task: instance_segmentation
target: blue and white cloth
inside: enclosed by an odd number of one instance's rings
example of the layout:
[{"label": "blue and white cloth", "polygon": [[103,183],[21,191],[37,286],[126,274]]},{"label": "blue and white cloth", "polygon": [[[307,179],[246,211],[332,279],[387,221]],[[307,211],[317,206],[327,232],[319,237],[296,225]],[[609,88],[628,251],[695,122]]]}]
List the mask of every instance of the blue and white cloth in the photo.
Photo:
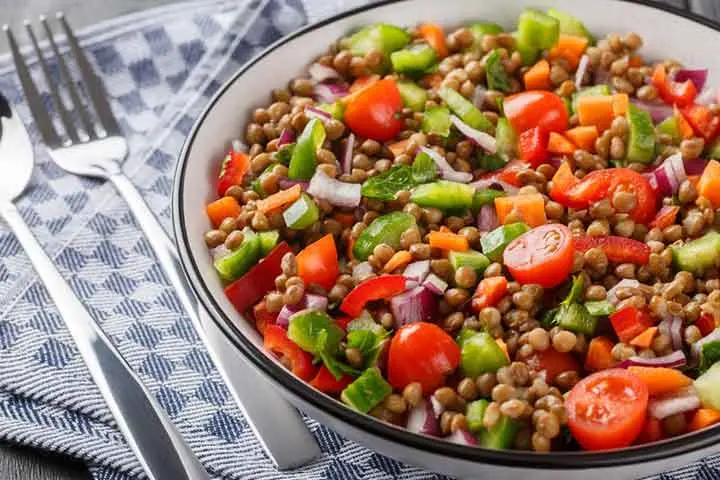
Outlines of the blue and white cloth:
[{"label": "blue and white cloth", "polygon": [[[308,418],[307,422],[323,452],[321,459],[291,472],[277,472],[266,456],[228,392],[162,274],[150,248],[123,201],[111,185],[70,175],[57,168],[40,145],[35,151],[37,166],[31,185],[19,203],[23,216],[63,274],[118,348],[162,404],[213,477],[226,479],[437,479],[445,477],[393,461],[343,438]],[[356,0],[200,0],[131,15],[81,31],[78,36],[113,100],[113,107],[128,138],[131,155],[124,168],[166,227],[170,226],[169,198],[175,160],[194,119],[225,79],[267,45],[305,24],[363,1]],[[0,223],[0,439],[63,453],[86,461],[97,480],[126,480],[143,477],[141,468],[123,440],[41,282],[8,227]],[[31,119],[9,56],[0,57],[0,88],[29,124]],[[720,457],[714,457],[655,479],[720,478]],[[32,72],[40,77],[35,57],[27,50]]]}]

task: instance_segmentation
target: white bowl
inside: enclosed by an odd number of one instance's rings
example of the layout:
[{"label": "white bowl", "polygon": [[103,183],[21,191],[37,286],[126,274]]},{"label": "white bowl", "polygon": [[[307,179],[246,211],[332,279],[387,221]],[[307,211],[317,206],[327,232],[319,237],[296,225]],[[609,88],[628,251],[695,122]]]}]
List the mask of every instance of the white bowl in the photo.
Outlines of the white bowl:
[{"label": "white bowl", "polygon": [[397,0],[359,8],[307,27],[279,41],[248,63],[223,86],[197,121],[184,147],[177,166],[174,186],[173,207],[175,234],[185,269],[200,300],[212,317],[242,352],[294,405],[341,434],[386,455],[436,471],[462,477],[513,478],[530,473],[534,479],[577,479],[579,473],[588,478],[600,478],[612,475],[616,478],[633,478],[678,467],[715,452],[720,431],[716,428],[643,447],[634,447],[612,452],[557,452],[546,454],[491,450],[457,445],[408,432],[352,410],[306,385],[264,352],[260,335],[233,307],[226,298],[203,239],[203,233],[210,227],[203,207],[215,197],[215,182],[219,163],[233,140],[241,136],[254,108],[267,105],[272,88],[286,87],[288,80],[304,73],[310,62],[332,42],[361,26],[380,21],[408,26],[430,20],[451,27],[481,20],[496,22],[509,28],[513,26],[522,8],[554,6],[577,16],[596,34],[636,31],[646,41],[641,53],[648,58],[675,58],[689,66],[710,68],[709,85],[719,85],[720,63],[717,48],[720,43],[719,25],[671,8],[639,1],[625,2],[608,0],[580,1],[485,0],[481,1],[449,0]]}]

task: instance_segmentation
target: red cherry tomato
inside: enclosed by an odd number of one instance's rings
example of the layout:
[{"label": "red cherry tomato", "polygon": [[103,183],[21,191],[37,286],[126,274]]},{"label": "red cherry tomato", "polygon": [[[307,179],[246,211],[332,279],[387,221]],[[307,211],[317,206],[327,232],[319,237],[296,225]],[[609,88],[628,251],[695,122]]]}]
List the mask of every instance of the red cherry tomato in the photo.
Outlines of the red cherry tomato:
[{"label": "red cherry tomato", "polygon": [[306,285],[314,283],[328,290],[334,285],[339,273],[339,268],[337,256],[337,251],[333,235],[328,234],[311,244],[307,246],[297,255],[296,259],[298,271],[298,275],[303,279]]},{"label": "red cherry tomato", "polygon": [[571,389],[564,404],[568,415],[568,425],[573,436],[585,450],[600,450],[620,448],[628,446],[637,438],[644,426],[648,403],[648,390],[644,383],[636,376],[623,369],[610,369],[592,374],[582,380]]},{"label": "red cherry tomato", "polygon": [[511,242],[504,251],[502,260],[516,281],[523,283],[537,283],[546,288],[555,287],[567,279],[572,269],[574,250],[570,230],[563,224],[547,224],[532,229]]},{"label": "red cherry tomato", "polygon": [[423,393],[427,395],[443,384],[445,377],[453,372],[458,366],[460,359],[460,349],[452,337],[435,324],[423,322],[416,322],[401,327],[393,337],[388,354],[388,380],[394,388],[401,389],[413,382],[419,382],[422,386]]},{"label": "red cherry tomato", "polygon": [[530,90],[507,97],[503,103],[503,109],[506,116],[518,134],[535,127],[541,127],[544,132],[564,132],[568,127],[568,113],[564,101],[552,92],[540,90]]},{"label": "red cherry tomato", "polygon": [[595,237],[587,236],[582,236],[573,238],[574,247],[579,251],[584,252],[592,248],[600,248],[606,255],[609,261],[615,263],[626,263],[626,262],[644,265],[648,263],[651,250],[645,243],[632,239],[616,236]]},{"label": "red cherry tomato", "polygon": [[379,141],[385,141],[392,140],[402,130],[404,123],[398,116],[398,112],[402,109],[403,103],[395,81],[389,78],[378,81],[359,92],[346,106],[344,117],[345,122],[353,132],[361,136]]},{"label": "red cherry tomato", "polygon": [[572,370],[577,372],[579,368],[578,362],[572,354],[564,352],[559,352],[551,347],[544,351],[535,353],[526,360],[527,365],[532,371],[539,372],[546,371],[546,382],[551,385],[557,375],[563,372]]}]

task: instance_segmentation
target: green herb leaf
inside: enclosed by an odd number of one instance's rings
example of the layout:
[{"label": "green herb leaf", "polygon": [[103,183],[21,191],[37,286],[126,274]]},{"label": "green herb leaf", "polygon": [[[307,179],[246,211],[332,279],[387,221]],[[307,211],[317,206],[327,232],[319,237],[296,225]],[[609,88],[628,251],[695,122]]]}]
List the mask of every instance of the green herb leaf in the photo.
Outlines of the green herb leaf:
[{"label": "green herb leaf", "polygon": [[327,352],[321,352],[319,356],[325,366],[335,379],[339,380],[346,374],[357,378],[362,372],[340,361],[332,355]]},{"label": "green herb leaf", "polygon": [[411,167],[404,165],[396,165],[386,172],[370,177],[363,183],[361,191],[362,196],[369,198],[381,200],[393,200],[398,192],[402,190],[410,190],[415,184],[412,173]]},{"label": "green herb leaf", "polygon": [[583,275],[578,275],[573,278],[572,286],[569,293],[566,299],[562,302],[563,304],[578,303],[581,299],[583,292],[584,284]]},{"label": "green herb leaf", "polygon": [[703,345],[700,355],[700,361],[698,369],[700,374],[704,373],[707,370],[714,364],[720,360],[720,341],[713,341]]},{"label": "green herb leaf", "polygon": [[503,92],[507,92],[511,90],[510,78],[505,69],[500,53],[499,49],[494,49],[486,58],[486,75],[488,87],[494,90],[498,90]]},{"label": "green herb leaf", "polygon": [[416,155],[411,168],[411,173],[413,181],[417,184],[427,183],[433,181],[437,176],[437,168],[434,161],[432,159],[426,152],[418,152]]},{"label": "green herb leaf", "polygon": [[288,166],[296,145],[294,142],[289,144],[285,145],[278,150],[274,154],[275,159],[282,164]]}]

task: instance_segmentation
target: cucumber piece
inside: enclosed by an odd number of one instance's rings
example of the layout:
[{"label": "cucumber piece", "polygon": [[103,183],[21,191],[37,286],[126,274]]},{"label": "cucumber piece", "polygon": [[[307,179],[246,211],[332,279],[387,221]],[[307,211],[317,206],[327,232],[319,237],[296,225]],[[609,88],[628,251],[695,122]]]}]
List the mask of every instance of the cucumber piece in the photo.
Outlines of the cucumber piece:
[{"label": "cucumber piece", "polygon": [[526,9],[520,15],[518,21],[518,42],[522,45],[526,45],[534,47],[541,50],[551,48],[557,43],[560,31],[558,19],[554,18],[539,11],[531,9]]},{"label": "cucumber piece", "polygon": [[448,87],[440,87],[438,94],[454,114],[458,116],[462,121],[471,127],[486,132],[491,132],[493,128],[492,124],[478,108],[471,102],[456,91]]},{"label": "cucumber piece", "polygon": [[474,38],[474,46],[479,47],[485,35],[496,35],[504,32],[503,28],[499,25],[495,23],[481,22],[471,24],[468,28],[472,34]]},{"label": "cucumber piece", "polygon": [[441,180],[417,186],[411,192],[411,201],[422,207],[434,207],[443,210],[459,210],[472,208],[475,191],[473,187],[463,183]]},{"label": "cucumber piece", "polygon": [[490,260],[483,254],[474,250],[469,250],[465,252],[449,251],[448,258],[454,270],[455,271],[464,266],[468,266],[474,269],[477,274],[483,273],[490,263]]},{"label": "cucumber piece", "polygon": [[519,222],[501,226],[481,237],[481,247],[482,251],[491,261],[496,262],[501,261],[503,252],[507,245],[515,239],[529,230],[529,228],[525,223]]},{"label": "cucumber piece", "polygon": [[563,12],[554,8],[549,8],[546,14],[558,20],[560,33],[586,37],[591,45],[596,41],[581,20],[565,12]]},{"label": "cucumber piece", "polygon": [[628,147],[627,145],[626,161],[630,163],[651,163],[655,158],[655,131],[651,116],[648,112],[631,104],[628,108],[626,116],[629,126]]},{"label": "cucumber piece", "polygon": [[671,247],[673,255],[673,262],[676,269],[689,271],[696,274],[700,274],[707,269],[716,266],[720,263],[720,233],[713,231],[709,231],[703,237],[689,242],[684,245],[676,247]]},{"label": "cucumber piece", "polygon": [[514,157],[516,153],[517,141],[517,134],[507,118],[501,117],[497,121],[495,138],[496,137],[497,152],[508,157]]},{"label": "cucumber piece", "polygon": [[694,385],[703,407],[707,408],[711,408],[716,410],[720,410],[720,363],[716,363],[703,374],[695,380]]},{"label": "cucumber piece", "polygon": [[466,418],[469,431],[473,433],[478,433],[484,429],[483,421],[484,415],[489,403],[489,401],[485,399],[479,399],[468,404],[466,410]]},{"label": "cucumber piece", "polygon": [[277,244],[279,239],[279,230],[270,230],[257,233],[260,240],[261,254],[264,258]]},{"label": "cucumber piece", "polygon": [[476,212],[481,207],[485,205],[493,204],[495,198],[507,196],[505,192],[501,190],[489,189],[485,189],[483,190],[479,190],[474,193],[473,199],[472,210]]},{"label": "cucumber piece", "polygon": [[421,112],[425,109],[425,105],[428,95],[427,91],[413,82],[405,81],[397,82],[399,92],[404,105],[416,112]]},{"label": "cucumber piece", "polygon": [[331,115],[333,119],[341,121],[343,120],[345,105],[342,101],[337,101],[331,104],[324,104],[318,105],[318,109],[319,108],[327,112]]},{"label": "cucumber piece", "polygon": [[360,30],[348,38],[342,41],[343,46],[350,49],[351,53],[355,56],[364,56],[370,51],[374,49],[380,50],[384,55],[388,55],[394,51],[401,49],[410,43],[411,38],[407,31],[399,27],[387,24],[380,23],[365,27]]},{"label": "cucumber piece", "polygon": [[533,45],[528,44],[524,44],[519,41],[519,32],[513,32],[512,34],[515,39],[515,46],[516,50],[520,53],[522,60],[524,66],[528,66],[534,64],[537,60],[540,54],[540,49]]},{"label": "cucumber piece", "polygon": [[481,432],[479,442],[482,447],[494,449],[508,449],[512,447],[516,435],[520,428],[520,423],[508,417],[501,415],[500,419],[494,427],[488,430],[484,430]]},{"label": "cucumber piece", "polygon": [[283,212],[283,219],[288,228],[296,230],[302,230],[308,227],[318,220],[319,216],[319,208],[313,199],[303,192],[300,197]]},{"label": "cucumber piece", "polygon": [[438,106],[429,108],[423,113],[422,128],[422,132],[430,134],[435,134],[445,138],[449,137],[451,123],[449,110],[446,107]]},{"label": "cucumber piece", "polygon": [[435,65],[437,60],[437,54],[431,46],[426,44],[418,44],[411,47],[393,52],[390,56],[393,71],[400,73],[406,74],[411,76],[415,75],[419,76],[425,73]]}]

